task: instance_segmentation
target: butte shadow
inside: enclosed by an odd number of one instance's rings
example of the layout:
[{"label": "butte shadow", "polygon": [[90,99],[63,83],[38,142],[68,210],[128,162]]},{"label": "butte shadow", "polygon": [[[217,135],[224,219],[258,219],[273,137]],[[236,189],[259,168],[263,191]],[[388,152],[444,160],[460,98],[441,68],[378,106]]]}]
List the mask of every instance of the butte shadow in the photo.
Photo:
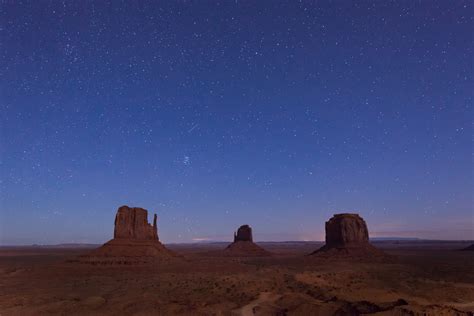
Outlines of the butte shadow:
[{"label": "butte shadow", "polygon": [[162,262],[167,262],[179,259],[179,256],[164,246],[159,240],[157,230],[157,217],[155,213],[152,225],[148,223],[148,211],[142,208],[122,206],[118,210],[115,219],[114,238],[103,245],[87,254],[83,255],[78,258],[77,262],[81,263],[100,264],[132,264]]},{"label": "butte shadow", "polygon": [[390,258],[389,256],[369,243],[369,235],[367,225],[363,218],[357,214],[345,213],[340,214],[335,214],[330,220],[325,223],[325,227],[326,235],[325,239],[326,243],[324,246],[310,254],[310,256],[322,258],[335,259],[356,259],[377,260]]}]

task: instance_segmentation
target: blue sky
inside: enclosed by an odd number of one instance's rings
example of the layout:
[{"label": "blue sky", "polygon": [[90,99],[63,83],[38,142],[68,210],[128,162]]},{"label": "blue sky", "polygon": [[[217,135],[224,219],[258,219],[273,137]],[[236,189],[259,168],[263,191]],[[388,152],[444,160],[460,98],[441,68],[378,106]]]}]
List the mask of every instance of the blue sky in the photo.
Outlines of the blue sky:
[{"label": "blue sky", "polygon": [[391,2],[385,1],[341,2],[318,1],[198,2],[51,2],[2,2],[0,74],[0,149],[1,165],[0,244],[18,244],[78,242],[103,242],[112,237],[115,210],[121,205],[139,206],[159,215],[159,235],[164,242],[186,242],[201,239],[230,240],[235,229],[243,223],[254,227],[255,240],[324,240],[324,222],[337,212],[358,212],[367,220],[372,236],[395,236],[449,239],[474,239],[472,200],[472,31],[473,27],[472,4],[467,1]]}]

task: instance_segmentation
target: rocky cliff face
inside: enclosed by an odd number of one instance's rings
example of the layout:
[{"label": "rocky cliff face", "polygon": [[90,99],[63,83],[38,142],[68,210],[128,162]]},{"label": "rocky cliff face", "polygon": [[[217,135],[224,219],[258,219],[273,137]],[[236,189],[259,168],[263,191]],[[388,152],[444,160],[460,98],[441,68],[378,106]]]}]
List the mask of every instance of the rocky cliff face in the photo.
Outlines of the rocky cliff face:
[{"label": "rocky cliff face", "polygon": [[156,223],[157,219],[156,213],[154,216],[153,226],[148,223],[148,211],[142,208],[136,208],[138,207],[131,208],[127,206],[123,206],[118,209],[115,219],[114,239],[124,238],[125,239],[148,240],[158,240],[157,227]]},{"label": "rocky cliff face", "polygon": [[336,214],[325,224],[326,236],[326,245],[330,247],[340,247],[348,245],[362,244],[366,244],[369,242],[369,238],[367,226],[364,220],[357,214],[350,214],[347,213],[343,214]]},{"label": "rocky cliff face", "polygon": [[239,227],[239,229],[234,234],[234,242],[241,241],[253,241],[252,230],[252,228],[248,225],[243,225]]}]

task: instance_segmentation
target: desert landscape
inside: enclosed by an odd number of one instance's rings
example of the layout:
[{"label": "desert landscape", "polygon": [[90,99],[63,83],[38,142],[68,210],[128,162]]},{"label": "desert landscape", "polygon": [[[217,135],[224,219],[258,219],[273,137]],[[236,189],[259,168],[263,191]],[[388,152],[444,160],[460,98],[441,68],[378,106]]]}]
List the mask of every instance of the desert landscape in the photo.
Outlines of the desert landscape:
[{"label": "desert landscape", "polygon": [[474,306],[474,253],[467,242],[431,241],[382,241],[369,243],[367,228],[363,219],[355,214],[337,214],[326,223],[326,244],[319,242],[272,242],[254,243],[250,225],[243,225],[234,234],[234,243],[163,244],[159,241],[155,220],[153,226],[147,223],[147,210],[123,206],[117,211],[114,238],[100,247],[92,245],[70,245],[23,247],[1,247],[0,252],[0,311],[1,315],[159,315],[473,315]]},{"label": "desert landscape", "polygon": [[474,0],[424,0],[304,1],[286,0],[134,1],[130,0],[28,1],[2,0],[0,10],[0,316],[88,315],[279,316],[358,316],[474,316],[474,215],[473,200]]}]

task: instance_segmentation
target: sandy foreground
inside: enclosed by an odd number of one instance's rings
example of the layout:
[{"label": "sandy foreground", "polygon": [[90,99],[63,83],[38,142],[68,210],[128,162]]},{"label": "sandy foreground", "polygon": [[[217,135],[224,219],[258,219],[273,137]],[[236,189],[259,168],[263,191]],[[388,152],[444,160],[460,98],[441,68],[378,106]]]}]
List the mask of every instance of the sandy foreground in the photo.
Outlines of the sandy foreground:
[{"label": "sandy foreground", "polygon": [[72,262],[77,256],[89,252],[91,248],[78,248],[6,247],[0,248],[0,315],[250,315],[471,315],[474,310],[474,251],[457,251],[470,243],[458,242],[387,242],[374,244],[391,256],[390,260],[374,262],[351,259],[336,260],[306,256],[319,247],[321,243],[264,243],[258,244],[275,255],[270,257],[254,258],[237,258],[217,255],[227,244],[167,245],[183,257],[175,262],[131,266],[90,265]]}]

